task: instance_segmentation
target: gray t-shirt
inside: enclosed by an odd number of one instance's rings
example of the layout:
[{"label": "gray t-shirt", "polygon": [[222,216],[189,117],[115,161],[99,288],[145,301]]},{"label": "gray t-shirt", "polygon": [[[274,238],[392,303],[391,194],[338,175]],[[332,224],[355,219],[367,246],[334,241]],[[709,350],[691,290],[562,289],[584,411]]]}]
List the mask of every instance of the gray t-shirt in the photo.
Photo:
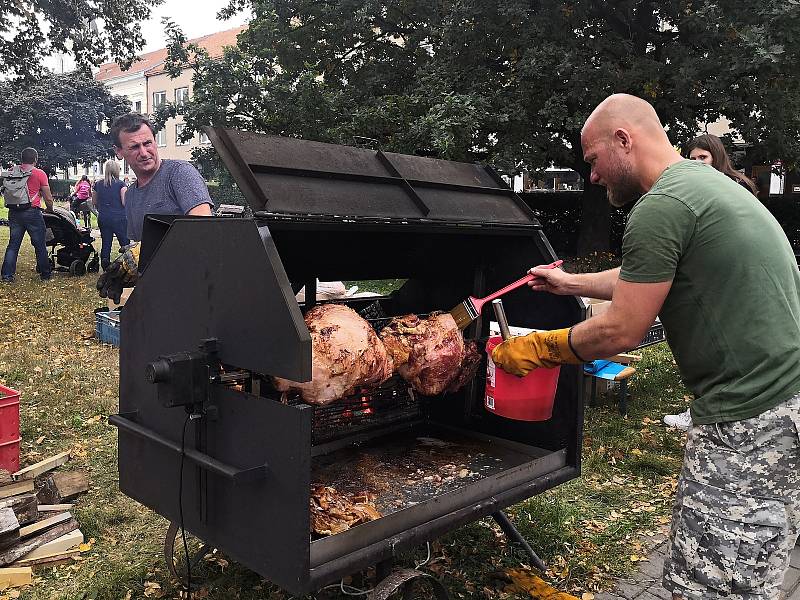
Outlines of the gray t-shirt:
[{"label": "gray t-shirt", "polygon": [[162,159],[160,167],[153,178],[144,186],[133,185],[128,188],[125,198],[125,209],[128,226],[128,236],[133,240],[141,240],[145,214],[186,214],[195,207],[205,203],[214,206],[205,183],[197,169],[188,162],[180,160]]}]

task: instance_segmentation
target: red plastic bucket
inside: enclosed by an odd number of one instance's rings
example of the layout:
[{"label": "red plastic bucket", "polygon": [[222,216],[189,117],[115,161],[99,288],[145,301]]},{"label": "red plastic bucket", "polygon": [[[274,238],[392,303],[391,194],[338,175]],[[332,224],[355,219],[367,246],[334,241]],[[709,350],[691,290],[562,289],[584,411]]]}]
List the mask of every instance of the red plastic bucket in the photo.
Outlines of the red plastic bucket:
[{"label": "red plastic bucket", "polygon": [[19,470],[20,458],[20,436],[19,413],[20,392],[4,386],[0,385],[0,467],[13,473]]},{"label": "red plastic bucket", "polygon": [[551,418],[556,390],[561,367],[535,369],[522,378],[517,377],[497,368],[491,358],[491,351],[503,341],[500,336],[490,337],[486,344],[487,360],[487,376],[485,406],[488,411],[503,417],[523,421],[543,421]]}]

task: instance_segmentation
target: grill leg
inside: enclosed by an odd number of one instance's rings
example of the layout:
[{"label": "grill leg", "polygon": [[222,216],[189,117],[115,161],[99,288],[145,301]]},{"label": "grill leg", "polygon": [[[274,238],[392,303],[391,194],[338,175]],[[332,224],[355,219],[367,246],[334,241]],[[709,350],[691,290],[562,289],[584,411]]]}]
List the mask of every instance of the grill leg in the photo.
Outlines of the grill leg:
[{"label": "grill leg", "polygon": [[590,403],[590,407],[596,407],[597,389],[597,378],[591,375],[591,390]]},{"label": "grill leg", "polygon": [[546,566],[516,528],[502,511],[491,514],[492,516],[509,539],[513,542],[519,543],[530,557],[533,565],[542,572],[546,571]]}]

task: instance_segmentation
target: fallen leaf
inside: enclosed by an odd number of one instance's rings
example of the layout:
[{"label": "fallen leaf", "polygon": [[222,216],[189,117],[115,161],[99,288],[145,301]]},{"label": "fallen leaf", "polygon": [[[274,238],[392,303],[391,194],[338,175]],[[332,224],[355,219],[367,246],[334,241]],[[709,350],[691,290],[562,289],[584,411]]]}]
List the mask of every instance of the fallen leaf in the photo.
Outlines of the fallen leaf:
[{"label": "fallen leaf", "polygon": [[39,436],[35,441],[36,444],[38,445],[42,443],[45,439],[45,436]]},{"label": "fallen leaf", "polygon": [[542,600],[579,600],[578,598],[567,593],[560,592],[548,584],[542,579],[535,575],[530,571],[522,569],[506,569],[506,573],[514,585],[508,587],[516,588],[516,591],[527,593],[532,597]]},{"label": "fallen leaf", "polygon": [[581,596],[581,600],[594,600],[594,594],[590,592],[584,592]]}]

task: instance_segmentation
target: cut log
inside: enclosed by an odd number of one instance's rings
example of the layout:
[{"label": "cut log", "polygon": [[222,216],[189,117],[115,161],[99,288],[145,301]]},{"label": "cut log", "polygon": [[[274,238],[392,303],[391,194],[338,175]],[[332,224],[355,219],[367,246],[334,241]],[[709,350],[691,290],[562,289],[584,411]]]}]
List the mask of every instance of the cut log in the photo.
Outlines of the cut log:
[{"label": "cut log", "polygon": [[66,463],[70,456],[70,452],[64,452],[24,468],[13,474],[14,479],[33,479]]},{"label": "cut log", "polygon": [[30,567],[15,567],[11,568],[0,568],[0,588],[15,587],[19,587],[25,585],[30,585],[32,582],[32,571]]},{"label": "cut log", "polygon": [[75,549],[77,552],[77,547],[84,542],[84,536],[80,529],[75,530],[60,537],[44,544],[31,552],[21,557],[20,561],[24,561],[42,558],[63,553]]},{"label": "cut log", "polygon": [[15,561],[39,547],[72,531],[78,529],[78,522],[74,519],[69,520],[45,531],[39,535],[22,541],[16,545],[0,552],[0,565],[7,565]]},{"label": "cut log", "polygon": [[19,529],[19,536],[24,539],[30,537],[61,523],[72,519],[71,513],[65,512],[36,522]]},{"label": "cut log", "polygon": [[40,505],[49,505],[62,503],[51,474],[49,474],[37,480],[38,491],[36,493],[37,500]]},{"label": "cut log", "polygon": [[7,548],[17,543],[20,538],[20,528],[19,523],[14,512],[11,508],[2,508],[0,511],[0,549]]},{"label": "cut log", "polygon": [[40,504],[59,504],[69,500],[73,499],[82,493],[88,491],[88,477],[85,473],[78,471],[61,472],[51,473],[37,480],[40,486],[41,486],[37,493],[37,499]]},{"label": "cut log", "polygon": [[34,488],[34,484],[33,480],[25,480],[1,486],[0,489],[0,498],[6,498],[17,495],[32,492]]},{"label": "cut log", "polygon": [[9,508],[13,509],[18,521],[21,526],[34,522],[38,519],[38,512],[36,496],[31,493],[15,496],[6,499],[0,500],[0,508]]},{"label": "cut log", "polygon": [[72,550],[32,559],[23,558],[15,562],[13,566],[35,568],[46,568],[56,566],[75,560],[80,556],[80,552],[77,550]]},{"label": "cut log", "polygon": [[70,503],[66,503],[64,504],[39,504],[37,508],[39,512],[59,512],[70,511],[75,505]]}]

